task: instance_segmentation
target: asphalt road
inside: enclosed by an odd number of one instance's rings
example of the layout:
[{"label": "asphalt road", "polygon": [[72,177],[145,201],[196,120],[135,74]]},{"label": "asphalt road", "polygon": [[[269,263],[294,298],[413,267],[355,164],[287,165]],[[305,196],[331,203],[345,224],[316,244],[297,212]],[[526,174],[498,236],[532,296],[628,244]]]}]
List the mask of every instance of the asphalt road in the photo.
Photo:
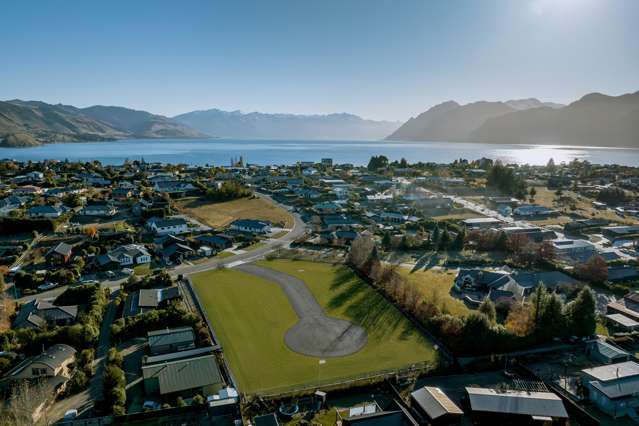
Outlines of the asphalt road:
[{"label": "asphalt road", "polygon": [[295,277],[281,272],[251,264],[245,264],[235,267],[237,269],[278,284],[283,290],[299,319],[297,323],[285,333],[285,342],[290,349],[301,354],[323,358],[350,355],[360,350],[367,342],[367,333],[363,328],[345,320],[327,316],[321,306],[303,281]]}]

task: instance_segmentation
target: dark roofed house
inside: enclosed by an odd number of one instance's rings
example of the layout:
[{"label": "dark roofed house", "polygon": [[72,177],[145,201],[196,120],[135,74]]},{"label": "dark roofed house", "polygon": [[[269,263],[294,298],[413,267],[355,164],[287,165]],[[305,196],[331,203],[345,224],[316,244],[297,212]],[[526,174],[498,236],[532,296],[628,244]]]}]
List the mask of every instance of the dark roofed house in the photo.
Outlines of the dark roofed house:
[{"label": "dark roofed house", "polygon": [[466,390],[472,412],[472,416],[474,424],[484,424],[488,425],[505,424],[521,425],[532,424],[552,424],[564,425],[568,419],[568,414],[560,397],[550,392],[544,392],[509,390],[501,390],[486,388],[467,387]]},{"label": "dark roofed house", "polygon": [[143,363],[142,372],[145,392],[150,395],[155,394],[163,395],[172,394],[189,394],[202,391],[211,395],[224,384],[215,356],[209,349],[208,353],[191,356],[191,353],[198,352],[198,350],[185,351],[147,358]]},{"label": "dark roofed house", "polygon": [[143,289],[130,293],[126,298],[123,316],[126,317],[134,316],[164,306],[170,302],[181,298],[179,287],[174,286],[160,289]]},{"label": "dark roofed house", "polygon": [[69,325],[75,322],[78,314],[78,306],[60,306],[54,305],[49,302],[42,300],[35,299],[22,305],[13,323],[13,328],[27,328],[42,329],[48,327]]},{"label": "dark roofed house", "polygon": [[186,350],[195,348],[195,336],[192,327],[179,327],[179,328],[151,331],[147,333],[148,342],[151,354],[155,355]]},{"label": "dark roofed house", "polygon": [[434,425],[445,424],[450,424],[458,422],[463,415],[463,411],[440,389],[436,387],[425,386],[411,393],[412,407],[424,417],[429,423]]},{"label": "dark roofed house", "polygon": [[68,263],[71,258],[73,246],[63,242],[61,242],[51,249],[45,256],[45,257],[50,264],[59,265],[63,264]]},{"label": "dark roofed house", "polygon": [[223,234],[219,234],[215,235],[202,235],[197,237],[196,240],[200,243],[210,246],[218,250],[223,250],[229,248],[233,246],[233,237]]},{"label": "dark roofed house", "polygon": [[631,291],[631,292],[624,296],[623,300],[608,303],[607,307],[607,313],[619,313],[635,321],[639,321],[639,292],[635,291]]}]

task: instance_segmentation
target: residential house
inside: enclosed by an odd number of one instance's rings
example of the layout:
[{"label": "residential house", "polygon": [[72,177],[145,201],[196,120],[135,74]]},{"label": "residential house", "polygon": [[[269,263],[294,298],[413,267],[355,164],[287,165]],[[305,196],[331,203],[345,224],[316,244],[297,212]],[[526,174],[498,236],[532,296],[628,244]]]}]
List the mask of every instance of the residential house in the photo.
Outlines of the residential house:
[{"label": "residential house", "polygon": [[614,418],[618,418],[627,415],[635,416],[637,408],[639,408],[639,364],[633,361],[627,361],[625,362],[595,367],[582,370],[583,375],[582,384],[586,387],[589,399],[593,403],[601,410]]},{"label": "residential house", "polygon": [[129,317],[160,308],[175,300],[180,300],[182,296],[178,287],[174,286],[158,289],[143,289],[135,291],[129,294],[126,299],[124,308],[123,317]]},{"label": "residential house", "polygon": [[561,259],[567,261],[571,261],[584,262],[597,254],[596,246],[592,243],[586,240],[560,239],[551,241],[556,256]]},{"label": "residential house", "polygon": [[554,210],[543,206],[533,205],[523,205],[513,209],[513,215],[515,216],[532,218],[539,217],[546,217],[553,216],[559,214]]},{"label": "residential house", "polygon": [[197,393],[212,394],[225,384],[218,366],[212,347],[206,347],[146,357],[144,358],[142,368],[143,386],[147,395],[191,395]]},{"label": "residential house", "polygon": [[20,363],[4,376],[11,380],[40,379],[45,378],[50,380],[56,391],[63,389],[65,384],[71,376],[71,366],[75,359],[76,350],[71,346],[64,344],[55,344],[40,354],[26,359]]},{"label": "residential house", "polygon": [[611,329],[626,333],[635,331],[639,329],[639,322],[622,314],[618,313],[614,313],[605,315],[607,325],[609,329]]},{"label": "residential house", "polygon": [[260,234],[265,234],[271,232],[271,223],[267,221],[255,220],[243,219],[233,221],[230,225],[230,229],[234,231],[251,233]]},{"label": "residential house", "polygon": [[53,219],[58,218],[64,214],[67,210],[66,208],[62,207],[47,205],[42,206],[36,206],[32,207],[27,210],[26,216],[30,218],[44,218]]},{"label": "residential house", "polygon": [[503,222],[501,220],[494,218],[484,217],[479,218],[472,218],[466,219],[462,221],[463,224],[466,228],[471,230],[476,229],[487,229],[492,228],[499,225]]},{"label": "residential house", "polygon": [[61,242],[51,249],[46,253],[45,257],[48,263],[54,265],[60,265],[65,264],[69,262],[72,256],[73,246],[67,243]]},{"label": "residential house", "polygon": [[486,388],[466,387],[472,418],[474,424],[497,425],[511,425],[542,424],[565,425],[569,417],[561,398],[553,393],[549,392],[506,390]]},{"label": "residential house", "polygon": [[173,243],[165,247],[161,251],[161,256],[166,263],[180,263],[186,258],[193,255],[196,251],[186,244],[177,243]]},{"label": "residential house", "polygon": [[107,201],[96,201],[88,203],[82,210],[81,214],[85,216],[108,217],[113,216],[117,213],[117,209],[111,202]]},{"label": "residential house", "polygon": [[163,235],[172,234],[177,235],[189,232],[188,231],[188,225],[185,219],[181,218],[168,218],[164,219],[160,218],[151,218],[146,222],[146,227],[158,235]]},{"label": "residential house", "polygon": [[190,327],[181,327],[177,328],[152,331],[148,332],[147,337],[151,355],[156,355],[192,349],[195,349],[195,335],[193,329]]},{"label": "residential house", "polygon": [[588,342],[586,348],[586,355],[596,363],[611,364],[629,361],[631,357],[629,353],[603,340],[596,339]]},{"label": "residential house", "polygon": [[625,226],[618,226],[602,227],[602,233],[604,237],[611,241],[619,240],[632,239],[639,236],[639,225],[629,225]]},{"label": "residential house", "polygon": [[15,188],[12,192],[12,194],[16,196],[26,196],[42,194],[43,193],[43,189],[39,187],[31,185],[24,185],[26,186],[22,186]]},{"label": "residential house", "polygon": [[115,189],[111,192],[111,197],[115,200],[121,201],[125,201],[129,199],[133,196],[133,191],[129,188],[120,187]]},{"label": "residential house", "polygon": [[233,246],[233,237],[225,234],[218,234],[214,235],[201,235],[196,237],[196,241],[201,244],[205,244],[210,246],[218,250],[224,250]]},{"label": "residential house", "polygon": [[625,295],[621,300],[608,303],[606,307],[609,314],[613,313],[618,313],[623,315],[635,321],[639,321],[639,292],[635,291],[631,291],[631,292]]},{"label": "residential house", "polygon": [[35,299],[22,305],[13,323],[13,327],[17,329],[24,328],[43,329],[47,327],[64,326],[72,324],[76,321],[78,314],[78,306],[58,306],[43,300]]},{"label": "residential house", "polygon": [[128,244],[119,247],[109,252],[109,255],[118,260],[119,263],[122,267],[134,265],[146,264],[151,262],[151,256],[144,246],[137,244]]},{"label": "residential house", "polygon": [[484,299],[488,298],[494,302],[501,301],[505,301],[510,303],[516,300],[520,300],[524,297],[526,289],[520,285],[512,278],[510,273],[502,270],[492,271],[488,271],[477,269],[460,269],[460,270],[454,282],[453,288],[468,305],[477,307]]}]

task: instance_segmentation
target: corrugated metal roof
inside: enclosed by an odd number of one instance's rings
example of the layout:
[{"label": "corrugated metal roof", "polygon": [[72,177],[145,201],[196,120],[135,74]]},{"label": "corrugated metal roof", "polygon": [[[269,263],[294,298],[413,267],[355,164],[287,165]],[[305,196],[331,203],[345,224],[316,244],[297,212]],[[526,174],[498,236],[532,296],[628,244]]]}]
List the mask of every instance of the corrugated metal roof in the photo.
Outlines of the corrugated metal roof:
[{"label": "corrugated metal roof", "polygon": [[436,419],[446,414],[463,414],[463,411],[440,389],[436,387],[430,387],[426,386],[411,393],[412,397],[423,410],[427,413],[431,420]]},{"label": "corrugated metal roof", "polygon": [[194,333],[192,327],[180,327],[180,328],[160,330],[152,331],[148,333],[148,341],[150,346],[167,345],[186,342],[187,343],[194,342]]},{"label": "corrugated metal roof", "polygon": [[205,356],[149,365],[143,365],[142,369],[144,380],[158,380],[159,391],[162,395],[190,389],[195,389],[216,384],[224,384],[214,355],[205,355]]},{"label": "corrugated metal roof", "polygon": [[637,376],[607,382],[595,381],[589,382],[593,387],[597,389],[609,398],[613,399],[633,395],[639,393],[639,377]]},{"label": "corrugated metal roof", "polygon": [[503,391],[499,391],[494,389],[466,387],[466,390],[470,400],[470,404],[473,411],[514,414],[520,415],[541,416],[550,416],[554,418],[569,418],[561,399],[555,394],[548,392],[529,392],[509,390]]},{"label": "corrugated metal roof", "polygon": [[582,370],[582,372],[600,381],[606,381],[639,375],[639,364],[633,361],[629,361],[621,363],[606,365],[596,367]]}]

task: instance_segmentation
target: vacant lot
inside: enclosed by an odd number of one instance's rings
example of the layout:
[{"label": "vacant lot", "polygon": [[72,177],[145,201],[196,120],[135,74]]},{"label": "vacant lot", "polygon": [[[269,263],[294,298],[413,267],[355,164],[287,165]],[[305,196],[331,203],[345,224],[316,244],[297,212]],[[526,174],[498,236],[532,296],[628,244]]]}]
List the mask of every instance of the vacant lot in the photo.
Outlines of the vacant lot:
[{"label": "vacant lot", "polygon": [[289,349],[284,342],[285,332],[297,323],[298,319],[288,300],[278,285],[255,276],[233,270],[210,271],[193,276],[193,283],[219,339],[241,390],[249,393],[273,388],[332,380],[381,370],[398,368],[422,361],[436,361],[437,355],[431,344],[418,333],[404,316],[366,284],[360,280],[347,267],[302,261],[276,260],[260,262],[259,265],[286,273],[303,280],[328,315],[351,321],[365,328],[368,334],[368,342],[361,351],[349,356],[327,359],[325,364],[319,365],[318,358],[301,355]]},{"label": "vacant lot", "polygon": [[293,226],[293,218],[287,211],[269,201],[262,198],[257,197],[255,198],[244,198],[231,201],[216,203],[208,202],[200,199],[179,201],[177,207],[185,213],[214,228],[224,227],[236,219],[250,219],[267,220],[275,224],[284,224],[284,227],[289,228]]},{"label": "vacant lot", "polygon": [[437,269],[433,269],[413,272],[411,273],[409,269],[401,268],[400,273],[407,278],[409,282],[417,288],[422,295],[425,302],[431,303],[439,308],[442,312],[457,316],[464,316],[471,311],[461,300],[451,296],[450,292],[457,272],[451,270]]}]

